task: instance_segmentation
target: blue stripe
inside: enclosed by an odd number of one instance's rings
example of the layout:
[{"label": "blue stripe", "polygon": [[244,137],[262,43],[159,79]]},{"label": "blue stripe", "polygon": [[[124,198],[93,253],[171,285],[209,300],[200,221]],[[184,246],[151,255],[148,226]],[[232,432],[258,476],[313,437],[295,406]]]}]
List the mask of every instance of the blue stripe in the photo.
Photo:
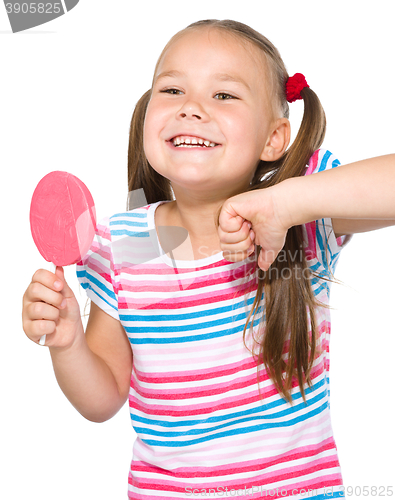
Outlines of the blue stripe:
[{"label": "blue stripe", "polygon": [[[148,238],[151,236],[150,235],[149,231],[139,231],[133,232],[135,231],[129,231],[125,229],[120,229],[122,230],[111,230],[111,235],[114,236],[127,236],[144,238]],[[145,227],[147,227],[146,224]]]},{"label": "blue stripe", "polygon": [[[345,498],[345,494],[344,491],[333,492],[331,491],[331,487],[327,487],[325,491],[329,493],[326,493],[313,496],[308,495],[306,498],[313,500],[326,500],[336,498]],[[314,490],[320,488],[303,488],[306,492],[309,491]]]},{"label": "blue stripe", "polygon": [[285,422],[280,422],[266,423],[239,429],[235,429],[213,435],[202,437],[202,438],[185,441],[163,441],[142,439],[142,441],[149,445],[165,447],[180,447],[189,446],[205,442],[224,437],[250,433],[266,429],[285,427],[289,427],[306,420],[321,413],[328,408],[328,404],[326,401],[324,404],[308,413]]},{"label": "blue stripe", "polygon": [[[89,282],[96,285],[99,289],[103,291],[107,296],[111,298],[116,302],[117,302],[117,298],[114,292],[108,288],[100,281],[84,269],[83,271],[77,271],[77,277],[81,279],[85,279],[88,283],[89,288],[97,294],[102,300],[107,301],[93,289],[91,287]],[[83,285],[82,281],[80,285]]]},{"label": "blue stripe", "polygon": [[[337,257],[339,252],[333,253],[331,248],[329,244],[328,247],[330,258],[330,265],[332,269],[332,264],[334,260]],[[325,236],[327,242],[329,239],[329,237],[327,233],[327,226],[323,224],[323,229]],[[331,226],[331,231],[333,231],[333,229]],[[333,270],[332,271],[333,273]]]},{"label": "blue stripe", "polygon": [[[238,425],[255,420],[268,420],[287,416],[291,413],[292,414],[305,407],[304,403],[292,408],[293,411],[285,410],[269,415],[254,415],[247,418],[243,418],[221,424],[214,427],[201,429],[192,429],[182,432],[174,432],[176,431],[169,432],[159,431],[147,428],[134,426],[135,431],[142,434],[163,437],[171,437],[173,438],[183,436],[191,436],[205,434],[217,431],[221,429],[235,425]],[[324,397],[322,394],[311,400],[311,405]],[[287,420],[280,423],[287,427]]]},{"label": "blue stripe", "polygon": [[138,213],[134,213],[134,210],[138,210],[137,209],[133,209],[133,211],[128,212],[123,212],[112,215],[109,220],[110,220],[110,225],[114,222],[116,222],[112,220],[118,217],[129,218],[133,219],[134,218],[139,218],[144,219],[142,218],[147,218],[147,212]]},{"label": "blue stripe", "polygon": [[318,169],[317,172],[320,172],[326,170],[328,161],[332,154],[331,152],[327,150],[324,155],[322,159]]},{"label": "blue stripe", "polygon": [[[175,314],[164,314],[145,316],[128,315],[128,314],[121,315],[120,318],[123,321],[129,321],[138,319],[138,320],[147,322],[152,321],[182,321],[199,318],[206,317],[214,315],[223,314],[244,307],[244,300],[242,300],[234,305],[219,307],[207,310],[192,312],[193,313]],[[251,305],[254,301],[254,297],[247,300],[247,306]],[[240,318],[244,315],[241,314],[236,317]],[[245,312],[244,317],[248,316]],[[262,311],[262,306],[260,308]],[[191,326],[194,328],[194,325]]]},{"label": "blue stripe", "polygon": [[[140,227],[146,228],[148,227],[148,223],[146,222],[139,222],[131,220],[130,221],[120,219],[122,220],[110,221],[110,226],[114,227],[115,226],[123,226],[121,225]],[[111,230],[111,234],[114,234],[114,230]]]},{"label": "blue stripe", "polygon": [[[235,327],[233,328],[219,331],[200,335],[187,336],[183,337],[176,337],[162,338],[158,337],[154,338],[144,338],[140,339],[136,338],[132,338],[128,335],[129,340],[131,344],[164,344],[181,343],[199,341],[218,338],[225,336],[229,336],[240,332],[240,327]],[[129,328],[124,325],[124,328],[127,334],[132,334],[138,329]],[[168,327],[162,327],[162,329],[157,329],[158,333],[163,332],[165,328],[170,328]],[[173,332],[177,329],[174,327],[169,331]],[[247,326],[247,330],[250,326],[252,321],[250,321]],[[244,325],[241,328],[244,329]],[[152,328],[150,331],[154,331]]]},{"label": "blue stripe", "polygon": [[[263,404],[258,407],[225,415],[214,417],[210,417],[206,419],[192,420],[186,420],[177,422],[171,421],[154,420],[131,414],[131,420],[145,424],[166,427],[179,427],[219,422],[267,411],[280,406],[288,405],[288,401],[283,398],[280,399],[267,404]],[[306,396],[321,389],[326,384],[325,377],[311,387],[305,390]],[[306,408],[315,402],[312,400],[307,402],[307,406],[304,402],[296,406],[288,407],[288,412],[292,413],[301,409]],[[292,397],[294,402],[295,401],[302,398],[300,391],[295,393]],[[320,397],[314,396],[317,401],[328,395],[326,387]],[[275,414],[267,416],[263,418],[275,418],[281,415],[279,412]],[[285,415],[284,410],[281,413]],[[236,422],[233,422],[229,425],[232,425]]]},{"label": "blue stripe", "polygon": [[104,302],[116,311],[118,311],[117,307],[116,307],[107,300],[104,298],[99,294],[88,284],[81,283],[81,286],[86,290],[90,290],[98,297]]}]

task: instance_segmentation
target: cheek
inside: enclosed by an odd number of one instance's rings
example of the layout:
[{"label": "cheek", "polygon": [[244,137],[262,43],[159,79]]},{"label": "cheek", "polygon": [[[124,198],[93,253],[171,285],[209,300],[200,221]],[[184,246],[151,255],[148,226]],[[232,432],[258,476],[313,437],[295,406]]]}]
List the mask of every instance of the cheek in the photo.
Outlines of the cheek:
[{"label": "cheek", "polygon": [[157,120],[154,119],[155,115],[154,110],[152,106],[148,105],[144,122],[143,131],[143,143],[144,151],[148,160],[151,164],[154,158],[155,146],[155,138],[157,130]]},{"label": "cheek", "polygon": [[255,118],[250,114],[242,110],[238,113],[232,112],[223,115],[222,123],[225,128],[224,131],[229,140],[238,147],[243,146],[245,150],[247,145],[252,141],[256,131],[254,130]]},{"label": "cheek", "polygon": [[144,140],[147,138],[151,138],[151,137],[153,133],[153,129],[155,122],[154,118],[153,120],[154,110],[150,103],[147,108],[145,117],[144,121],[143,132],[144,136]]}]

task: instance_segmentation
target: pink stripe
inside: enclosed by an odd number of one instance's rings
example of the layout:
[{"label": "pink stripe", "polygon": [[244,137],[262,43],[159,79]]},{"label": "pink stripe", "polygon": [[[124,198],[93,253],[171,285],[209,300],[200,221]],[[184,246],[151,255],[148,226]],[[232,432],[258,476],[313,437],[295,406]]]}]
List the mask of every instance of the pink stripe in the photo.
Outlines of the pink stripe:
[{"label": "pink stripe", "polygon": [[[308,242],[308,246],[305,250],[307,260],[311,260],[317,258],[316,241],[316,236],[315,238],[316,230],[316,224],[314,220],[310,222],[305,224],[307,234]],[[309,165],[304,175],[310,175],[316,168],[318,164],[319,154],[320,150],[316,150],[311,158],[310,157]]]},{"label": "pink stripe", "polygon": [[[257,366],[257,362],[251,357],[241,361],[221,366],[215,369],[210,368],[197,370],[183,371],[184,375],[180,375],[180,372],[168,372],[164,373],[156,372],[148,374],[144,374],[144,372],[135,369],[136,377],[140,382],[157,383],[184,382],[189,381],[200,380],[229,375],[236,372],[249,369]],[[240,339],[236,338],[235,342],[239,343]]]},{"label": "pink stripe", "polygon": [[[180,417],[185,416],[202,415],[222,410],[237,408],[239,406],[249,405],[259,401],[261,397],[258,395],[256,390],[235,398],[224,398],[220,404],[207,403],[196,405],[188,405],[188,410],[174,410],[172,406],[158,405],[148,405],[141,402],[132,396],[129,396],[129,406],[143,413],[153,415],[159,415]],[[270,397],[279,393],[272,384],[271,389],[261,391],[262,397]]]},{"label": "pink stripe", "polygon": [[[187,356],[191,355],[196,357],[194,358],[195,365],[202,364],[206,365],[212,361],[219,363],[220,354],[215,353],[211,356],[197,357],[193,343],[189,343],[184,347],[177,348],[177,355],[183,354]],[[236,334],[228,337],[221,337],[220,339],[204,340],[206,349],[213,352],[217,350],[219,341],[224,343],[220,347],[227,349],[233,346],[240,348],[240,341]],[[166,354],[174,355],[176,351],[168,349],[164,346],[160,351],[163,357],[154,361],[156,367],[165,367],[174,366],[174,357],[167,359]],[[154,383],[167,382],[167,377],[169,373],[171,377],[177,377],[177,372],[170,372],[164,371],[162,372],[152,372],[153,378],[159,378]],[[149,362],[151,345],[138,345],[138,350],[140,359]],[[196,370],[197,375],[201,380],[216,377],[215,370],[205,369]],[[328,342],[325,338],[321,338],[321,353],[317,353],[317,358],[327,351]],[[146,374],[146,382],[150,382],[150,374]],[[134,366],[135,371],[137,368],[137,361]],[[214,373],[213,377],[209,376],[210,373]],[[245,350],[243,349],[241,356],[244,354]],[[237,350],[232,354],[237,355]],[[221,371],[221,366],[216,371]],[[146,373],[139,370],[140,374]],[[256,366],[254,361],[252,367]],[[217,343],[212,344],[213,340]],[[261,364],[261,369],[264,369]],[[190,374],[191,372],[185,372]]]},{"label": "pink stripe", "polygon": [[[303,477],[313,473],[320,472],[326,473],[327,469],[338,468],[339,464],[337,458],[329,457],[312,461],[308,464],[303,464],[269,473],[264,473],[251,478],[229,480],[227,481],[221,481],[221,486],[231,489],[248,489],[260,483],[263,485],[276,484],[281,481],[298,478],[297,486],[302,488],[303,482]],[[172,491],[181,493],[185,493],[185,489],[180,482],[162,479],[156,480],[151,478],[143,479],[131,477],[129,479],[129,485],[137,486],[141,489]],[[212,483],[199,483],[196,486],[197,493],[203,493],[214,486]],[[229,469],[228,474],[234,474],[233,469]],[[336,476],[341,482],[341,476],[339,472]],[[318,480],[324,481],[325,476],[321,476]]]},{"label": "pink stripe", "polygon": [[[141,309],[143,305],[145,309],[149,310],[152,309],[158,310],[165,309],[173,309],[173,310],[199,306],[206,304],[214,304],[233,299],[244,295],[244,290],[242,289],[235,293],[230,290],[215,291],[183,298],[179,297],[157,297],[153,296],[148,298],[141,299],[129,297],[119,301],[119,309],[125,309],[129,308],[134,309]],[[172,288],[172,291],[189,289],[189,287],[183,288],[182,285],[175,285],[166,289],[167,292]],[[130,288],[136,291],[135,286]],[[126,289],[123,285],[121,289],[125,290]],[[150,290],[141,290],[139,291],[148,291]],[[163,291],[163,287],[162,285],[161,291]]]},{"label": "pink stripe", "polygon": [[[270,438],[278,440],[275,444],[267,446],[267,450],[275,453],[283,449],[283,443],[279,441],[282,440],[291,446],[299,443],[301,439],[300,434],[303,434],[303,439],[312,439],[317,438],[321,439],[323,434],[328,431],[332,434],[332,430],[328,410],[310,419],[302,422],[297,425],[297,431],[293,428],[284,429],[278,428],[270,429]],[[264,430],[257,435],[257,432],[249,436],[244,435],[239,437],[235,436],[232,441],[232,446],[237,451],[233,452],[227,450],[223,453],[218,453],[218,442],[210,442],[205,445],[198,446],[199,452],[211,457],[214,460],[228,460],[234,457],[239,458],[241,453],[240,449],[253,443],[260,447],[259,439],[264,439],[268,431]],[[163,450],[157,446],[155,452],[155,456],[168,458],[168,450]],[[321,442],[333,441],[333,435]],[[166,460],[166,465],[169,469],[172,461]],[[305,432],[308,430],[312,430],[314,427],[314,432]],[[178,456],[173,461],[179,462]],[[142,443],[142,447],[144,450],[146,445]],[[251,452],[249,447],[248,452]],[[252,454],[254,449],[251,449]]]},{"label": "pink stripe", "polygon": [[[131,381],[131,386],[137,393],[146,398],[165,399],[185,399],[208,396],[212,396],[214,394],[220,394],[257,384],[257,374],[255,373],[241,377],[237,377],[237,379],[215,384],[208,385],[203,388],[199,387],[180,387],[176,389],[158,389],[142,388],[135,384],[135,378],[133,375]],[[313,380],[323,372],[323,362],[321,361],[311,373],[311,379]],[[260,374],[260,382],[266,381],[269,377],[265,369]],[[296,380],[294,387],[298,385]]]},{"label": "pink stripe", "polygon": [[[122,283],[122,290],[132,292],[150,292],[154,294],[157,292],[167,292],[167,293],[184,290],[197,290],[198,294],[182,298],[180,297],[157,297],[154,295],[148,298],[126,297],[119,301],[119,309],[135,308],[156,309],[181,309],[187,307],[199,306],[203,304],[211,304],[240,297],[245,295],[246,291],[252,292],[256,290],[258,285],[252,279],[245,284],[239,286],[235,292],[235,288],[209,292],[202,292],[207,286],[207,277],[201,278],[192,278],[189,283],[187,278],[183,281],[168,281],[165,289],[164,283],[144,281],[145,282],[127,282],[131,284]],[[210,287],[214,285],[220,285],[228,283],[230,279],[226,278],[210,280]]]},{"label": "pink stripe", "polygon": [[[303,434],[303,439],[322,439],[322,435],[325,430],[329,430],[331,433],[331,427],[330,423],[324,429],[318,428],[315,432],[311,432]],[[272,452],[272,456],[273,455],[283,450],[284,444],[282,443],[278,443],[270,445],[265,444],[265,452]],[[292,434],[290,431],[286,437],[288,439],[287,446],[297,446],[300,442],[301,437],[296,437],[291,440]],[[231,457],[240,458],[240,452],[231,453],[229,451],[221,457],[225,458],[228,461]],[[213,459],[218,459],[220,458],[213,454],[215,453],[215,448],[210,456]],[[256,443],[257,439],[256,435],[248,441]],[[275,437],[282,437],[282,433],[278,433]],[[310,427],[313,426],[309,418],[308,422]],[[256,448],[260,448],[262,445],[258,443]],[[249,448],[248,452],[252,452],[253,450]],[[247,444],[248,440],[242,442]],[[236,446],[236,441],[233,445]]]},{"label": "pink stripe", "polygon": [[[315,356],[316,360],[329,351],[328,340],[324,337],[331,332],[328,329],[330,324],[326,320],[322,320],[317,327],[319,334],[318,338],[319,344],[317,348]],[[165,367],[174,365],[174,358],[168,359],[165,356],[166,353],[174,355],[174,351],[171,351],[164,346],[160,351],[163,357],[154,361],[157,367]],[[138,351],[140,359],[149,362],[151,345],[139,345],[135,347]],[[219,340],[224,343],[220,347],[228,348],[237,343],[238,340],[234,333],[226,337],[221,337]],[[196,353],[194,344],[192,343],[186,343],[185,347],[181,347],[177,350],[177,354],[192,355]],[[202,363],[206,364],[212,360],[218,363],[218,352],[210,356],[206,356],[203,358],[195,357],[195,365]],[[218,342],[218,339],[207,339],[201,342],[206,344],[206,348],[210,351],[216,351],[218,343],[212,344],[213,341]],[[168,372],[164,371],[162,372],[153,372],[154,377],[158,377],[158,384],[161,380],[166,383],[165,378]],[[289,340],[284,342],[284,355],[287,355],[289,351]],[[213,378],[204,376],[201,378]],[[205,369],[198,369],[198,372]],[[140,370],[140,374],[145,373]],[[171,372],[176,376],[176,372]],[[217,370],[221,370],[220,366]],[[243,348],[243,353],[246,351]],[[135,366],[137,370],[137,363]]]},{"label": "pink stripe", "polygon": [[[222,260],[202,267],[184,268],[183,267],[171,268],[164,263],[153,264],[145,265],[141,264],[133,266],[134,267],[124,269],[125,275],[133,276],[144,275],[168,274],[172,272],[176,275],[180,275],[192,273],[203,270],[212,270],[212,273],[207,273],[197,277],[196,279],[203,280],[207,280],[208,277],[218,277],[220,278],[229,277],[233,279],[242,277],[246,275],[246,271],[253,273],[255,266],[255,262],[248,261],[245,263],[232,263],[224,259]],[[163,281],[149,281],[151,283],[164,285]],[[124,278],[131,283],[135,281],[131,278]],[[183,279],[189,279],[187,277]]]},{"label": "pink stripe", "polygon": [[[97,261],[98,260],[94,257],[96,253],[97,254],[104,259],[111,262],[110,263],[112,266],[112,259],[109,246],[105,245],[98,244],[95,240],[92,244],[90,251],[83,260],[84,264],[86,260],[89,260],[89,264],[92,258]],[[107,263],[101,265],[107,265]],[[89,265],[88,268],[89,270]]]},{"label": "pink stripe", "polygon": [[[213,270],[217,268],[226,268],[235,264],[225,260],[225,259],[220,260],[222,261],[212,263],[205,266],[197,267],[187,267],[189,268],[178,267],[175,269],[169,268],[165,263],[161,263],[156,265],[152,265],[146,266],[146,268],[141,265],[137,266],[133,266],[132,268],[124,270],[126,274],[129,274],[130,276],[139,275],[143,273],[147,275],[154,274],[152,275],[161,274],[167,274],[172,271],[176,274],[180,274],[180,275],[203,270]],[[230,269],[229,271],[223,270],[216,274],[226,273],[230,273],[231,271],[235,271],[235,269]],[[254,264],[248,263],[238,267],[243,267]]]},{"label": "pink stripe", "polygon": [[109,226],[105,225],[97,224],[96,229],[96,234],[100,237],[109,241],[111,241],[111,234]]},{"label": "pink stripe", "polygon": [[[275,457],[254,460],[237,463],[232,463],[232,474],[239,474],[264,469],[279,464],[314,456],[329,450],[336,450],[333,438],[328,438],[319,444],[300,447],[288,452],[283,453]],[[178,478],[203,477],[214,477],[229,474],[229,465],[223,465],[208,467],[182,467],[171,470],[147,465],[146,462],[137,461],[133,461],[130,468],[134,471],[143,471],[151,474],[155,473],[161,475],[173,476],[174,475]]]},{"label": "pink stripe", "polygon": [[[190,399],[200,397],[211,396],[215,394],[222,394],[227,392],[257,384],[257,374],[255,373],[242,377],[238,377],[237,379],[220,383],[207,385],[202,388],[200,387],[193,388],[191,387],[187,388],[187,393],[185,393],[186,389],[184,386],[176,389],[160,389],[140,388],[135,382],[135,377],[132,376],[131,382],[131,386],[136,392],[138,394],[145,398],[162,399]],[[311,374],[312,381],[323,372],[323,362],[321,362]],[[269,377],[266,370],[262,370],[259,374],[259,382],[267,381]],[[298,384],[296,380],[294,387]]]},{"label": "pink stripe", "polygon": [[314,171],[318,164],[318,162],[320,150],[319,149],[314,152],[309,161],[307,171],[306,169],[305,175],[309,175]]},{"label": "pink stripe", "polygon": [[[323,478],[314,479],[283,486],[274,486],[271,488],[266,486],[262,486],[262,491],[259,485],[254,485],[255,488],[259,486],[259,492],[255,492],[247,495],[249,499],[262,499],[266,489],[268,493],[265,498],[281,499],[289,497],[295,499],[297,494],[300,493],[304,499],[306,495],[306,490],[317,490],[317,494],[323,494],[328,491],[327,489],[333,486],[339,486],[343,485],[341,473],[327,475]],[[172,497],[160,495],[147,495],[134,492],[130,487],[128,494],[129,499],[138,500],[176,500],[173,495]],[[190,490],[194,486],[188,485],[184,489],[185,497],[176,497],[182,499],[187,499],[191,498]],[[219,486],[212,485],[211,489],[219,488]],[[219,490],[222,494],[223,497],[224,491]],[[240,490],[245,491],[244,486]],[[279,492],[273,491],[278,488]],[[189,487],[189,491],[185,489]],[[209,492],[207,490],[206,497]]]},{"label": "pink stripe", "polygon": [[[176,379],[177,375],[182,382],[182,376],[177,372],[156,372],[148,373],[137,369],[137,365],[134,365],[134,370],[138,375],[138,379],[145,382],[153,382],[158,383],[171,381],[167,377]],[[213,378],[217,372],[221,372],[225,367],[242,366],[247,360],[243,360],[240,362],[221,366],[215,369],[209,368],[182,372],[187,377],[197,378],[201,380],[207,378]],[[237,334],[233,334],[226,337],[222,337],[219,339],[214,339],[206,340],[209,351],[214,351],[220,348],[226,349],[233,346],[240,347],[240,340]],[[162,367],[173,366],[173,360],[166,359],[165,354],[174,355],[174,349],[163,346],[160,351],[164,358],[155,360],[155,366]],[[197,349],[193,343],[189,343],[183,347],[177,347],[177,354],[190,354],[194,355]],[[149,344],[145,345],[138,345],[139,356],[142,360],[145,356],[148,359],[152,353],[152,346]],[[321,338],[323,333],[330,333],[330,323],[323,319],[317,328]],[[208,363],[212,360],[218,361],[218,353],[211,356],[204,356],[201,362]],[[321,349],[328,352],[328,342],[325,337],[321,339]],[[252,362],[251,367],[256,366],[256,362]],[[289,347],[289,342],[288,340],[285,347]],[[195,365],[199,362],[195,357]],[[254,325],[259,320],[256,317]],[[289,351],[285,350],[285,353]]]},{"label": "pink stripe", "polygon": [[305,250],[306,258],[308,260],[312,260],[317,258],[316,239],[316,223],[317,222],[313,221],[305,224],[307,234],[308,242],[308,246]]},{"label": "pink stripe", "polygon": [[111,275],[106,272],[107,268],[102,265],[101,262],[91,257],[90,259],[89,266],[89,270],[91,270],[95,272],[101,277],[111,284],[112,284],[112,282]]},{"label": "pink stripe", "polygon": [[[133,408],[146,414],[154,415],[173,416],[180,417],[184,416],[201,415],[227,409],[234,409],[241,406],[250,405],[258,401],[279,394],[273,383],[263,390],[260,395],[257,389],[246,394],[222,399],[220,403],[215,404],[211,402],[201,404],[189,405],[184,405],[182,410],[174,410],[174,407],[170,405],[149,405],[140,401],[132,394],[129,395],[129,405],[131,409]],[[295,380],[292,384],[293,389],[299,384]],[[182,397],[172,399],[185,399]],[[154,399],[162,399],[159,396]],[[164,396],[163,399],[169,399]],[[313,382],[315,377],[312,377]]]},{"label": "pink stripe", "polygon": [[[162,359],[155,359],[155,363],[156,367],[168,367],[169,365],[174,366],[174,361],[170,360],[165,357],[168,354],[172,356],[177,352],[177,355],[184,354],[188,355],[193,353],[195,364],[202,363],[209,364],[211,360],[215,360],[218,364],[219,353],[215,353],[211,356],[204,355],[200,362],[196,355],[196,346],[192,343],[182,343],[181,345],[177,345],[176,351],[172,345],[169,349],[165,343],[161,347],[160,352],[163,357]],[[235,333],[225,337],[209,339],[202,341],[209,352],[212,352],[233,347],[238,348],[233,353],[234,357],[240,351],[240,346],[243,352],[238,355],[243,356],[245,352],[244,346],[240,345],[239,333]],[[152,345],[148,344],[141,344],[133,347],[138,350],[140,359],[150,360],[149,359],[152,354]],[[172,372],[152,372],[154,377],[166,376],[167,373],[174,373]],[[196,372],[200,372],[204,369],[200,369]],[[140,371],[141,375],[146,372]],[[137,368],[137,363],[133,366]],[[178,372],[174,372],[175,376]],[[145,376],[149,377],[149,373]],[[255,322],[258,321],[256,317]]]}]

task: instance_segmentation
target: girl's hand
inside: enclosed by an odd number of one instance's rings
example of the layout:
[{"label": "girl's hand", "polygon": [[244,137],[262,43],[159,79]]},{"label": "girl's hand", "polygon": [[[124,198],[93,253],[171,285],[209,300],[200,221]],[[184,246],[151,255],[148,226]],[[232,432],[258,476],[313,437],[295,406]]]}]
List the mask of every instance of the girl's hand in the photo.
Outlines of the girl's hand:
[{"label": "girl's hand", "polygon": [[45,345],[49,347],[66,348],[72,346],[78,336],[84,334],[80,313],[79,305],[72,291],[64,278],[64,271],[62,267],[57,267],[55,273],[43,269],[37,270],[23,297],[23,308],[22,312],[23,328],[28,338],[37,343],[43,335],[47,335]]},{"label": "girl's hand", "polygon": [[267,271],[285,244],[286,235],[289,228],[286,210],[282,203],[278,204],[277,185],[269,188],[255,190],[234,196],[225,201],[220,211],[218,232],[220,240],[220,245],[224,253],[224,258],[229,261],[236,262],[243,260],[253,253],[256,245],[260,245],[261,249],[258,259],[258,265],[263,271]]}]

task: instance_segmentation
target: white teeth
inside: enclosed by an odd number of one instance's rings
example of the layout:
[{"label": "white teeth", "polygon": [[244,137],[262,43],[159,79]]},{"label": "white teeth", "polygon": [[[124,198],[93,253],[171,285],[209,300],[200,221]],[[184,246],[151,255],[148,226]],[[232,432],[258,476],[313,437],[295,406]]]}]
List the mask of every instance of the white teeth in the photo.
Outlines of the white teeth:
[{"label": "white teeth", "polygon": [[192,147],[199,144],[201,146],[210,147],[214,147],[217,145],[213,142],[211,142],[207,140],[203,140],[202,138],[193,138],[191,139],[187,137],[182,136],[178,136],[172,139],[172,141],[175,146],[180,147],[186,147],[188,144],[188,147]]}]

